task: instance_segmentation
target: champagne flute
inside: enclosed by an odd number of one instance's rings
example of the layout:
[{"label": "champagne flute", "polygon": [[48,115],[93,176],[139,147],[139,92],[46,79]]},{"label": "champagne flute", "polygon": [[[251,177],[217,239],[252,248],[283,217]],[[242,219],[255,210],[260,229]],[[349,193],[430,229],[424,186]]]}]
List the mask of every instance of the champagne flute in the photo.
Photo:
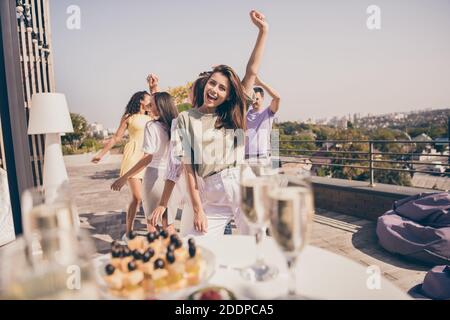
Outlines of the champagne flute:
[{"label": "champagne flute", "polygon": [[268,194],[270,201],[270,223],[272,235],[275,240],[284,254],[286,259],[289,273],[288,299],[297,299],[302,297],[297,295],[296,272],[295,270],[298,257],[306,244],[310,227],[312,224],[314,213],[314,204],[309,172],[302,169],[289,169],[281,168],[276,176],[274,176],[275,186]]},{"label": "champagne flute", "polygon": [[269,217],[268,205],[269,206],[267,193],[271,187],[273,182],[270,178],[274,171],[269,163],[263,162],[256,159],[251,159],[246,161],[241,165],[240,188],[241,195],[240,206],[242,212],[247,222],[252,229],[256,230],[256,261],[251,265],[242,269],[241,274],[245,279],[258,282],[271,280],[277,276],[278,270],[275,266],[267,264],[264,260],[261,247],[267,228]]},{"label": "champagne flute", "polygon": [[26,190],[22,195],[21,199],[22,213],[22,219],[24,227],[24,233],[28,235],[54,229],[69,229],[78,230],[80,222],[76,208],[71,198],[70,188],[68,182],[58,186],[53,186],[39,187]]},{"label": "champagne flute", "polygon": [[99,299],[97,280],[94,267],[92,261],[92,257],[95,252],[93,242],[87,231],[53,229],[19,237],[16,241],[0,250],[0,298],[17,300],[28,299],[55,299],[59,300],[74,299]]}]

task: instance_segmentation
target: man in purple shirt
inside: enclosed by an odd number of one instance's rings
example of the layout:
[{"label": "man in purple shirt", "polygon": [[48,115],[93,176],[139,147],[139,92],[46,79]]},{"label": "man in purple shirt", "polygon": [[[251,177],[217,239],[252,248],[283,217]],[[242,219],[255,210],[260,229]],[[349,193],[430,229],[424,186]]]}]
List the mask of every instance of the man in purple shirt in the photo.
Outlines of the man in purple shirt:
[{"label": "man in purple shirt", "polygon": [[[254,88],[255,94],[255,99],[247,114],[247,128],[245,149],[246,158],[260,158],[269,160],[271,147],[270,140],[273,121],[275,113],[279,110],[280,100],[279,94],[273,89],[257,77],[255,83],[258,86]],[[264,99],[264,90],[271,96],[272,100],[269,106],[263,109]]]}]

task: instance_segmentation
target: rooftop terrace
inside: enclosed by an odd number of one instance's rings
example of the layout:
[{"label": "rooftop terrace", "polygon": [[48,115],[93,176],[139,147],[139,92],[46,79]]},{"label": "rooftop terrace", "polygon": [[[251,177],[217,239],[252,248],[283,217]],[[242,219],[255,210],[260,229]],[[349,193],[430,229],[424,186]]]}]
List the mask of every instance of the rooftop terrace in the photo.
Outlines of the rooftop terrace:
[{"label": "rooftop terrace", "polygon": [[[349,258],[365,266],[377,265],[385,277],[406,292],[414,286],[422,282],[429,267],[413,262],[392,254],[386,251],[378,245],[375,231],[376,223],[372,220],[364,219],[360,217],[318,208],[313,227],[311,244]],[[95,165],[86,163],[82,165],[74,165],[67,161],[69,176],[82,222],[82,228],[89,229],[94,239],[99,253],[106,252],[110,247],[109,243],[114,239],[119,239],[125,231],[125,213],[130,197],[128,188],[124,187],[119,193],[110,190],[110,185],[119,174],[120,156],[111,156],[106,163]],[[135,229],[142,232],[146,231],[144,216],[139,212],[135,224]]]}]

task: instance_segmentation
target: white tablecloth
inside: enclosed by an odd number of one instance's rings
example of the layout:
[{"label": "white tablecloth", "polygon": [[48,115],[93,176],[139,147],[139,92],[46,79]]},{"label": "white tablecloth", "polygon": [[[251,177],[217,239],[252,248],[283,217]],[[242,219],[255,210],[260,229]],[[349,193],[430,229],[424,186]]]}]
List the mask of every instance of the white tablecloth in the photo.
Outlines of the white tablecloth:
[{"label": "white tablecloth", "polygon": [[[411,299],[407,294],[382,277],[380,283],[379,289],[369,289],[367,283],[375,283],[370,281],[373,274],[368,272],[368,268],[346,258],[313,246],[307,246],[300,255],[297,266],[297,286],[299,293],[308,298],[317,299]],[[241,299],[272,299],[287,293],[288,276],[286,263],[283,255],[272,238],[267,238],[263,243],[264,254],[267,261],[277,266],[280,272],[276,279],[263,283],[248,282],[241,277],[238,269],[247,266],[255,261],[255,238],[248,236],[234,236],[196,238],[197,244],[206,247],[215,253],[217,266],[216,272],[209,282],[213,285],[219,285],[229,288]]]}]

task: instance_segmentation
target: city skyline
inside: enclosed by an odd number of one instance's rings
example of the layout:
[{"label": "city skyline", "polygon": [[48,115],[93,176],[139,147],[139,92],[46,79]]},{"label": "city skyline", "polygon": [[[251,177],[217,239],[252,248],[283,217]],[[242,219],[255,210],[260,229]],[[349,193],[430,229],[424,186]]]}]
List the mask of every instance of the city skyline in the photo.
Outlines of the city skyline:
[{"label": "city skyline", "polygon": [[[380,114],[390,112],[406,112],[419,109],[441,109],[450,107],[450,44],[447,40],[450,36],[450,5],[448,1],[435,0],[427,4],[420,1],[398,1],[391,3],[385,0],[376,2],[347,0],[340,2],[324,1],[319,4],[312,1],[231,1],[225,2],[197,1],[195,5],[173,0],[168,2],[135,0],[124,3],[119,1],[51,0],[52,37],[57,91],[66,93],[71,111],[84,115],[90,123],[99,122],[110,128],[116,128],[124,108],[132,93],[146,88],[145,79],[147,73],[154,72],[160,76],[162,89],[186,84],[200,72],[217,63],[226,63],[235,68],[242,78],[257,32],[248,17],[248,12],[254,8],[263,11],[270,24],[269,38],[260,74],[262,78],[281,93],[282,103],[278,117],[280,121],[314,119],[360,113]],[[369,14],[365,11],[373,3],[381,8],[381,30],[369,30],[366,24]],[[81,14],[79,30],[69,30],[66,25],[70,15],[66,9],[72,5],[79,6]],[[231,18],[220,24],[215,16],[219,15]]]}]

